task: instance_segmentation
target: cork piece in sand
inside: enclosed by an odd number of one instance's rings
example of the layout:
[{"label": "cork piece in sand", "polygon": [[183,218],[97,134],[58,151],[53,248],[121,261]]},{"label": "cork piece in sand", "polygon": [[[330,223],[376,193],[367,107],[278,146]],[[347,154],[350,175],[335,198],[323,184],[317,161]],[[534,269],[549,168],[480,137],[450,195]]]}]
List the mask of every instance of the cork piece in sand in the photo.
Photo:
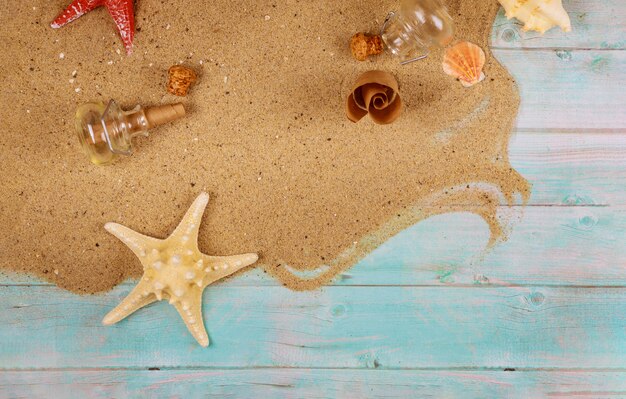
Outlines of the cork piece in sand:
[{"label": "cork piece in sand", "polygon": [[398,84],[393,75],[383,71],[368,71],[359,76],[352,92],[347,99],[346,110],[346,114],[349,120],[353,122],[357,122],[368,114],[375,123],[380,124],[389,124],[396,120],[400,115],[402,111],[402,104],[398,90]]},{"label": "cork piece in sand", "polygon": [[[123,58],[111,51],[110,25],[81,23],[57,32],[44,25],[50,16],[33,12],[32,7],[18,7],[10,14],[0,12],[0,36],[6,38],[0,66],[15,88],[0,97],[0,168],[3,172],[0,196],[0,268],[29,273],[71,291],[85,293],[104,291],[129,278],[140,278],[144,271],[133,255],[101,227],[112,220],[154,237],[165,237],[176,227],[170,216],[183,213],[200,190],[212,194],[198,243],[207,253],[238,254],[253,249],[261,255],[255,266],[293,290],[314,289],[330,281],[398,232],[435,214],[451,212],[479,213],[491,230],[494,241],[503,237],[500,206],[528,197],[529,185],[509,163],[508,146],[520,99],[514,79],[489,52],[488,39],[499,4],[492,0],[446,0],[455,24],[456,40],[477,43],[486,53],[485,80],[468,90],[442,71],[443,50],[434,48],[426,59],[402,67],[393,57],[373,57],[361,64],[353,59],[345,40],[358,31],[374,31],[394,4],[373,0],[321,0],[313,2],[286,0],[274,4],[248,1],[245,7],[234,7],[231,0],[214,0],[208,8],[204,0],[186,0],[174,13],[172,2],[142,2],[140,13],[166,15],[171,28],[164,32],[163,19],[146,17],[136,43],[142,54]],[[194,86],[194,101],[187,118],[159,127],[159,134],[135,140],[141,150],[104,168],[94,168],[77,149],[72,123],[75,105],[102,97],[125,99],[124,109],[139,103],[162,104],[168,60],[182,60],[203,74],[203,82]],[[355,124],[346,120],[345,101],[359,75],[369,70],[387,70],[400,82],[404,113],[391,125],[378,125],[365,120]],[[77,70],[74,84],[68,81]]]},{"label": "cork piece in sand", "polygon": [[121,303],[104,317],[103,324],[108,325],[114,324],[148,304],[165,299],[176,308],[188,329],[201,346],[209,346],[209,339],[205,329],[201,309],[203,291],[207,286],[256,262],[259,257],[253,253],[230,256],[209,256],[200,252],[197,241],[202,215],[209,199],[208,193],[200,193],[172,234],[163,240],[145,236],[119,224],[107,223],[104,228],[125,243],[140,260],[144,271],[143,276],[133,290]]},{"label": "cork piece in sand", "polygon": [[352,36],[350,42],[350,49],[354,58],[359,61],[365,61],[369,56],[381,54],[384,50],[384,45],[382,39],[379,35],[368,35],[361,32]]},{"label": "cork piece in sand", "polygon": [[176,65],[168,68],[168,76],[167,91],[174,95],[183,97],[186,96],[189,89],[198,77],[193,69],[180,65]]}]

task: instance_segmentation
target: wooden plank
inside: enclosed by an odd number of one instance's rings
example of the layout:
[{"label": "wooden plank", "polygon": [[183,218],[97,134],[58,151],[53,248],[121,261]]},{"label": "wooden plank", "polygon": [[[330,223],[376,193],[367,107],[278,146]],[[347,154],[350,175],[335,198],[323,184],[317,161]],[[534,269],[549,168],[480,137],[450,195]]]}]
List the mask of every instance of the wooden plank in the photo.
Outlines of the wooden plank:
[{"label": "wooden plank", "polygon": [[366,285],[386,284],[390,285],[477,284],[512,285],[573,285],[626,286],[626,210],[603,207],[570,208],[566,207],[529,207],[524,210],[523,218],[514,226],[509,239],[490,250],[484,251],[488,236],[487,230],[480,218],[450,214],[434,217],[401,232],[383,245],[345,274],[343,284]]},{"label": "wooden plank", "polygon": [[107,295],[81,297],[50,287],[4,287],[0,292],[0,357],[4,369],[36,368],[128,367],[260,367],[365,368],[395,369],[468,367],[473,368],[626,368],[626,288],[545,288],[328,287],[316,292],[298,293],[279,287],[233,287],[215,286],[205,296],[204,314],[212,342],[209,348],[201,348],[188,333],[173,307],[164,302],[143,309],[115,326],[103,326],[100,319],[129,292],[129,287],[119,287]]},{"label": "wooden plank", "polygon": [[52,371],[13,371],[0,374],[0,397],[7,399],[30,398],[47,398],[64,399],[85,398],[96,399],[132,397],[141,398],[292,398],[302,399],[325,398],[385,398],[389,399],[430,398],[543,398],[548,397],[557,399],[574,398],[598,399],[603,398],[626,398],[626,373],[587,370],[575,372],[555,371],[506,372],[502,371],[441,371],[314,369],[245,369],[241,370],[108,370]]},{"label": "wooden plank", "polygon": [[578,133],[566,133],[558,130],[551,134],[542,131],[537,133],[521,132],[514,133],[509,145],[509,153],[512,166],[532,184],[531,205],[626,205],[626,134],[608,133],[593,133],[593,131],[582,131]]},{"label": "wooden plank", "polygon": [[[31,319],[29,324],[6,317],[14,310],[3,303],[0,321],[32,341],[39,339],[41,352],[20,340],[32,358],[73,348],[71,356],[59,355],[47,365],[78,359],[82,347],[87,356],[135,360],[147,345],[156,364],[181,359],[181,344],[192,354],[193,364],[206,366],[234,359],[240,364],[308,364],[317,360],[321,368],[332,362],[379,368],[383,370],[318,370],[284,369],[130,371],[126,370],[42,371],[7,371],[0,373],[0,397],[112,397],[131,392],[143,397],[186,397],[215,395],[222,397],[447,397],[568,397],[603,398],[626,397],[624,372],[568,371],[535,371],[511,372],[448,370],[440,371],[384,370],[410,363],[422,356],[435,359],[425,367],[435,367],[460,348],[460,364],[495,364],[505,358],[508,364],[558,364],[562,367],[579,367],[579,360],[590,354],[590,360],[580,367],[624,367],[624,290],[521,288],[480,289],[479,294],[445,288],[438,294],[405,295],[404,290],[367,287],[344,288],[346,295],[335,294],[339,288],[326,288],[322,293],[286,294],[276,288],[258,288],[260,295],[250,297],[250,289],[233,287],[267,282],[258,275],[240,279],[210,290],[208,325],[214,340],[221,341],[216,355],[211,347],[202,354],[180,335],[184,333],[173,312],[150,321],[146,340],[152,340],[161,328],[177,337],[174,345],[157,337],[166,350],[158,352],[160,346],[142,343],[139,321],[130,320],[114,336],[95,334],[96,347],[91,346],[90,327],[74,323],[87,321],[100,328],[88,311],[109,308],[110,295],[101,301],[86,300],[65,293],[49,317],[57,318],[49,332]],[[402,284],[411,281],[439,284],[485,283],[508,284],[575,284],[624,285],[623,244],[623,212],[610,222],[611,212],[585,207],[576,210],[578,216],[548,217],[549,225],[509,242],[515,249],[503,247],[487,255],[479,267],[473,265],[470,253],[479,252],[486,235],[455,235],[449,228],[485,231],[480,221],[472,217],[445,216],[429,220],[442,228],[421,223],[413,235],[397,237],[348,273],[338,284],[384,284],[388,275]],[[558,51],[540,51],[540,56],[524,54],[503,58],[522,86],[523,105],[517,125],[527,133],[538,129],[603,129],[624,132],[624,116],[614,113],[624,108],[624,98],[615,92],[623,83],[624,59],[603,51],[581,60],[583,52],[560,49],[578,46],[593,48],[624,48],[622,8],[617,0],[595,4],[588,1],[565,1],[574,23],[574,32],[566,36],[555,30],[538,39],[527,33],[524,40],[510,40],[512,23],[496,25],[495,39],[500,47],[551,47]],[[610,138],[599,144],[596,136],[573,135],[586,143],[584,156],[559,137],[549,136],[570,158],[529,150],[528,160],[516,161],[514,147],[510,155],[516,168],[526,175],[528,169],[546,173],[542,181],[529,178],[535,184],[532,204],[556,203],[558,195],[562,204],[623,204],[623,153],[613,152]],[[225,336],[212,321],[234,307],[236,326],[251,327],[252,334],[236,333],[227,346],[238,348],[243,343],[241,358],[226,355]],[[48,297],[57,302],[58,290],[46,287],[27,289],[20,286],[18,297]],[[123,338],[132,321],[134,326],[130,343],[115,348],[103,341]],[[262,348],[254,349],[255,339],[269,328],[279,339],[272,343],[261,341]],[[580,62],[579,71],[559,71],[560,65],[548,59],[554,54],[562,62]],[[330,313],[330,324],[343,324],[338,332],[358,331],[343,337],[321,326]],[[480,320],[484,330],[494,329],[495,336],[476,343]],[[390,304],[365,300],[365,294],[389,299]],[[393,342],[390,346],[366,334],[371,331]],[[469,243],[467,248],[447,251],[453,242]],[[414,313],[388,309],[391,305],[412,307]],[[354,342],[353,338],[377,341],[373,346]],[[240,303],[228,305],[226,300],[244,295]],[[590,162],[592,172],[571,158]],[[389,329],[372,330],[377,323],[390,324]],[[423,329],[429,325],[428,336],[410,333]],[[423,320],[410,326],[402,320],[410,318]],[[527,301],[520,306],[511,299],[522,296]],[[544,234],[561,222],[554,236]],[[68,317],[63,302],[76,312]],[[550,83],[555,77],[562,79],[559,87]],[[313,325],[313,333],[296,329]],[[260,312],[258,323],[248,314]],[[355,295],[353,290],[378,290]],[[5,339],[0,328],[1,343],[15,344]],[[478,320],[460,316],[467,313],[475,315]],[[45,313],[47,306],[32,304]],[[270,314],[271,324],[260,322]],[[607,21],[615,21],[611,29],[606,29]],[[556,330],[564,331],[561,338],[556,338]],[[618,163],[606,162],[606,154]],[[539,216],[530,222],[542,224]],[[438,304],[444,295],[452,298]],[[556,295],[557,302],[545,308]],[[310,354],[317,349],[325,355]],[[521,61],[529,57],[533,65]],[[415,250],[401,254],[408,247]],[[421,345],[441,350],[423,349]],[[410,288],[423,292],[426,288]]]},{"label": "wooden plank", "polygon": [[[518,221],[514,216],[509,239],[489,250],[485,249],[489,236],[488,227],[479,217],[469,214],[449,214],[432,217],[405,230],[389,240],[356,265],[339,276],[332,285],[403,285],[407,286],[470,285],[573,285],[626,286],[626,208],[583,206],[578,207],[560,206],[544,207],[532,206],[525,208],[502,208],[502,213],[523,212]],[[229,287],[242,286],[279,285],[276,281],[256,269],[221,284]],[[45,283],[20,275],[5,275],[0,282],[8,285]],[[134,283],[128,280],[125,285]]]},{"label": "wooden plank", "polygon": [[522,100],[517,119],[517,129],[580,129],[584,130],[597,129],[622,130],[626,129],[626,97],[623,93],[623,87],[626,87],[626,51],[574,50],[568,53],[550,50],[494,50],[494,55],[509,71],[518,83]]},{"label": "wooden plank", "polygon": [[521,28],[524,25],[515,19],[507,20],[501,7],[493,26],[491,41],[492,46],[500,48],[582,48],[605,49],[624,49],[626,45],[625,33],[626,29],[626,9],[623,5],[623,0],[605,0],[601,1],[581,0],[564,0],[563,4],[570,17],[573,31],[566,33],[557,28],[551,30],[542,35],[536,32],[523,32]]}]

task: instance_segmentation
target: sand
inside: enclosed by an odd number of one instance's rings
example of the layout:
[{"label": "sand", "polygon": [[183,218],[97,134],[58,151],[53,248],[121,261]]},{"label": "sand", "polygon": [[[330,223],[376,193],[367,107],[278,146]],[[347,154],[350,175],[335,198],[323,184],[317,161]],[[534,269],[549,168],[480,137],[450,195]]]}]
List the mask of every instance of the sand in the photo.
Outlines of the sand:
[{"label": "sand", "polygon": [[[380,0],[260,1],[142,0],[136,4],[137,31],[133,55],[127,57],[106,9],[99,9],[56,31],[48,24],[66,4],[65,0],[37,1],[0,11],[0,35],[3,45],[0,108],[0,268],[32,274],[73,292],[92,293],[107,290],[127,278],[141,276],[141,264],[125,246],[102,228],[105,222],[114,221],[148,235],[164,238],[172,231],[193,199],[203,190],[212,196],[200,229],[200,250],[216,256],[258,251],[260,267],[292,289],[313,289],[327,282],[397,232],[433,214],[464,211],[480,214],[491,228],[493,242],[504,234],[496,214],[497,203],[528,197],[529,185],[508,163],[507,147],[520,99],[514,80],[488,52],[488,37],[498,6],[497,1],[447,1],[457,27],[455,39],[475,42],[487,51],[487,79],[469,90],[441,71],[442,50],[434,50],[426,60],[403,67],[387,55],[363,63],[352,60],[347,43],[355,31],[377,31],[387,12],[398,7],[395,1]],[[115,99],[123,106],[168,104],[179,100],[165,91],[168,67],[181,61],[196,70],[200,78],[184,100],[189,116],[152,132],[150,137],[136,140],[136,153],[104,168],[92,165],[82,153],[73,129],[75,107],[86,101]],[[378,126],[366,118],[353,125],[343,113],[346,99],[358,74],[370,69],[389,70],[398,79],[405,112],[392,125]],[[310,279],[299,278],[297,271],[318,269],[323,271]]]}]

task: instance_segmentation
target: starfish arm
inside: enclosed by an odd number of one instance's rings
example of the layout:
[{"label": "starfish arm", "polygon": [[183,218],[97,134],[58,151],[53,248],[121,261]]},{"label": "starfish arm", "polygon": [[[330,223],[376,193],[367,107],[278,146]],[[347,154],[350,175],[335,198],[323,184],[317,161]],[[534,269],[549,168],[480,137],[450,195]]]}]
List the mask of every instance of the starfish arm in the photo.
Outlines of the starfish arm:
[{"label": "starfish arm", "polygon": [[178,311],[186,326],[192,335],[201,346],[206,347],[209,345],[209,338],[204,325],[202,314],[202,289],[197,289],[192,292],[186,298],[173,304],[177,311]]},{"label": "starfish arm", "polygon": [[104,227],[107,231],[115,236],[119,239],[131,249],[135,255],[142,259],[145,257],[148,249],[160,246],[162,240],[146,236],[136,232],[131,229],[116,223],[106,223]]},{"label": "starfish arm", "polygon": [[179,239],[186,237],[183,241],[194,239],[197,241],[198,232],[202,216],[209,200],[209,195],[203,191],[194,201],[175,230],[170,237],[175,237],[175,239]]},{"label": "starfish arm", "polygon": [[205,283],[206,285],[230,275],[254,263],[258,260],[258,255],[254,253],[250,253],[246,254],[229,256],[213,256],[203,255],[203,262],[205,266],[205,272],[207,272],[210,278]]},{"label": "starfish arm", "polygon": [[201,193],[195,200],[173,233],[165,241],[140,234],[124,226],[114,223],[105,224],[105,229],[125,243],[140,259],[144,267],[144,275],[138,284],[124,300],[103,319],[103,323],[107,325],[115,323],[131,314],[140,308],[156,300],[169,299],[169,303],[176,308],[188,329],[200,345],[204,347],[209,346],[209,338],[204,325],[202,315],[202,294],[204,289],[213,282],[230,275],[258,261],[258,255],[254,253],[229,256],[210,256],[200,253],[197,246],[197,238],[201,219],[209,199],[208,193]]},{"label": "starfish arm", "polygon": [[51,24],[51,28],[59,28],[77,19],[81,16],[99,6],[104,5],[104,0],[74,0],[71,4],[67,6],[65,10],[57,16]]},{"label": "starfish arm", "polygon": [[112,310],[103,318],[103,325],[109,325],[114,324],[130,315],[139,309],[157,300],[155,296],[151,291],[151,287],[142,279],[128,295]]},{"label": "starfish arm", "polygon": [[133,0],[104,0],[104,3],[109,13],[115,22],[121,38],[128,54],[132,54],[132,44],[134,36],[134,19]]}]

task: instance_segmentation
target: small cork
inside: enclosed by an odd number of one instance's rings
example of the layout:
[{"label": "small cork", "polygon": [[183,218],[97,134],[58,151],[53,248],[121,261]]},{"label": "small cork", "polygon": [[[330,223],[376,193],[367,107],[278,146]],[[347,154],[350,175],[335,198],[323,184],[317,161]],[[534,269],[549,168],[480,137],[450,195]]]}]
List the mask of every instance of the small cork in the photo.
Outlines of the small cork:
[{"label": "small cork", "polygon": [[168,73],[169,77],[167,85],[167,91],[174,95],[183,97],[186,96],[188,91],[190,87],[196,80],[197,76],[193,69],[180,65],[176,65],[169,68]]},{"label": "small cork", "polygon": [[179,103],[175,104],[170,104],[153,107],[149,108],[145,110],[145,115],[148,122],[148,128],[152,128],[172,121],[180,118],[185,115],[185,110],[183,104]]},{"label": "small cork", "polygon": [[384,45],[380,36],[378,35],[369,35],[360,32],[351,37],[350,43],[350,47],[353,57],[357,60],[364,61],[371,55],[376,55],[381,54],[384,50]]}]

